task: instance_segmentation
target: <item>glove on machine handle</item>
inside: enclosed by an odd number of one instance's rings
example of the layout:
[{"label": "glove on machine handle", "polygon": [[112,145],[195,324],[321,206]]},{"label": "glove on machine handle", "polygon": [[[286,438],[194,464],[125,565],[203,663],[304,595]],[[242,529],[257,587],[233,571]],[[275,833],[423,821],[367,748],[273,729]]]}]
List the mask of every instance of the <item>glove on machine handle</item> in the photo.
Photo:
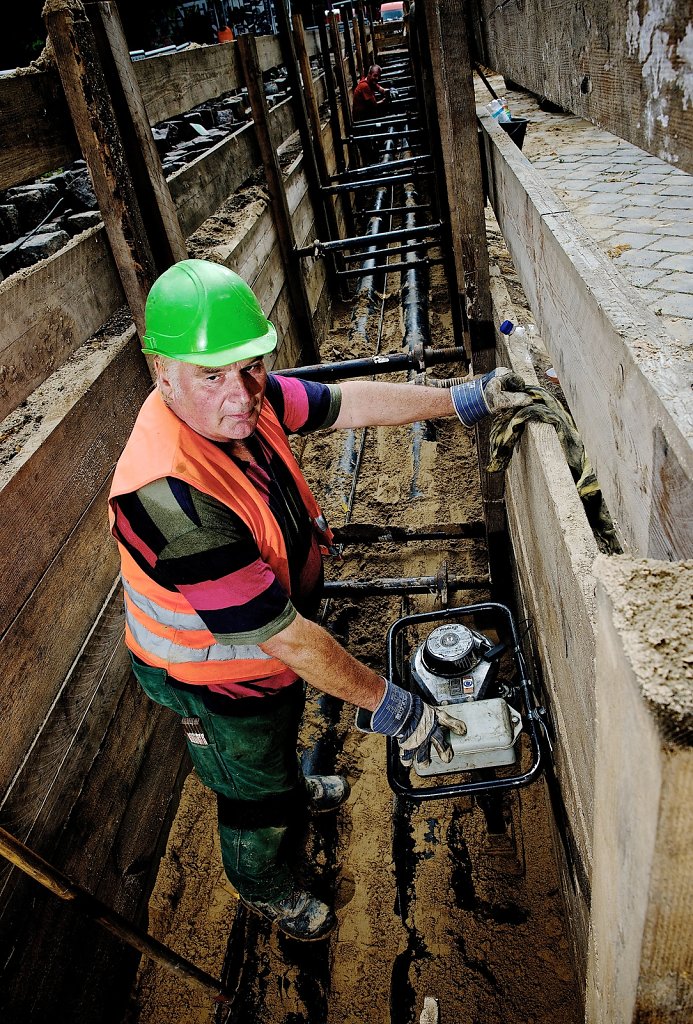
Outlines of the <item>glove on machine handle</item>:
[{"label": "glove on machine handle", "polygon": [[386,680],[385,695],[371,716],[368,725],[364,720],[369,714],[361,708],[357,714],[357,728],[395,737],[399,744],[402,763],[408,766],[414,761],[423,766],[430,764],[431,744],[443,762],[449,764],[455,754],[445,730],[461,735],[466,733],[466,723],[452,717],[442,709],[427,704],[418,696]]}]

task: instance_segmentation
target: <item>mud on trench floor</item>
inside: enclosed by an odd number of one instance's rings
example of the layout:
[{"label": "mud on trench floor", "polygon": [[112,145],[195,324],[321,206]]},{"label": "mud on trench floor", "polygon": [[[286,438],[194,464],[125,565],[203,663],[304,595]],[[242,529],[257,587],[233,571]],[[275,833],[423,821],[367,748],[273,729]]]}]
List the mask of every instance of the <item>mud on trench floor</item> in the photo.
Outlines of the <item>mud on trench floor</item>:
[{"label": "mud on trench floor", "polygon": [[[356,732],[351,707],[337,708],[314,692],[310,694],[301,742],[307,750],[317,744],[324,764],[350,776],[353,794],[339,813],[312,821],[296,868],[312,891],[335,901],[340,925],[326,943],[296,944],[241,907],[224,876],[215,835],[215,801],[194,776],[189,776],[150,906],[150,932],[215,976],[223,974],[237,994],[230,1011],[215,1010],[207,996],[144,960],[133,993],[129,1024],[204,1024],[214,1021],[272,1024],[400,1024],[418,1021],[426,995],[439,999],[440,1024],[572,1024],[581,1018],[549,825],[549,801],[542,781],[504,798],[509,840],[500,843],[489,837],[482,811],[468,800],[426,802],[417,806],[394,799],[385,776],[385,739]],[[414,466],[410,427],[368,430],[352,522],[416,526],[481,520],[482,513],[473,436],[454,421],[438,421]],[[466,539],[443,547],[439,542],[346,548],[344,557],[326,568],[328,577],[360,578],[434,575],[444,558],[451,576],[480,576],[488,571],[483,541]],[[357,657],[383,671],[386,629],[403,613],[401,598],[368,597],[332,600],[326,623]],[[343,523],[347,496],[339,466],[355,440],[343,433],[310,437],[301,447],[304,469],[333,525]],[[328,359],[373,354],[373,338],[364,351],[346,351],[347,309],[340,310],[324,350]],[[386,300],[382,351],[401,350],[398,298],[395,294]],[[433,344],[450,343],[446,292],[442,287],[433,291]],[[433,596],[409,597],[406,613],[433,609]],[[489,596],[479,589],[455,595],[455,604],[469,603]]]}]

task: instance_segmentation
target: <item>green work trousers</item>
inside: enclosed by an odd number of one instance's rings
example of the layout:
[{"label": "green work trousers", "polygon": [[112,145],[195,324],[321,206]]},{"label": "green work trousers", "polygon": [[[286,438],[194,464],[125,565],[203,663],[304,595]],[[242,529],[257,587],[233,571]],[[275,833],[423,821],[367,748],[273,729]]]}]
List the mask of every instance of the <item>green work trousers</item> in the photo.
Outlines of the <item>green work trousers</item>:
[{"label": "green work trousers", "polygon": [[298,732],[305,699],[305,685],[300,681],[270,697],[231,699],[212,694],[206,688],[182,684],[171,678],[165,670],[150,667],[133,657],[133,672],[148,696],[181,716],[193,765],[202,782],[217,794],[219,831],[223,863],[227,876],[241,897],[249,901],[273,902],[289,894],[293,886],[293,876],[286,862],[292,824],[296,825],[306,804],[306,792],[297,757]]}]

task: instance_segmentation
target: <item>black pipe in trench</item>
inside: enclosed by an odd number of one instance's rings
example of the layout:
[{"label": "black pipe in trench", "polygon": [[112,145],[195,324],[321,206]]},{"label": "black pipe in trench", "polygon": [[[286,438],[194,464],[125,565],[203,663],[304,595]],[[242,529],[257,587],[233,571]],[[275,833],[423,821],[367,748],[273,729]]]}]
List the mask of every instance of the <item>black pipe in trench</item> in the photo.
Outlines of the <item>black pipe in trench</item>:
[{"label": "black pipe in trench", "polygon": [[[430,346],[430,333],[428,313],[428,283],[426,266],[422,263],[416,249],[412,248],[405,255],[405,261],[412,264],[401,274],[401,297],[404,327],[403,346],[412,354],[421,345]],[[303,770],[307,774],[333,769],[337,748],[334,728],[339,718],[342,702],[323,694],[318,702],[327,727],[310,750],[305,751],[302,757]],[[368,322],[380,297],[376,291],[378,265],[375,257],[365,258],[362,265],[363,275],[356,290],[354,310],[348,336],[349,347],[356,338],[365,336]],[[363,430],[360,449],[356,450],[356,431],[349,430],[345,439],[335,479],[330,489],[340,493],[347,517],[345,523],[349,521],[365,434]],[[412,425],[413,472],[409,497],[416,497],[422,493],[418,483],[421,441],[431,438],[432,427],[424,422]],[[384,208],[389,186],[383,185],[378,189],[372,208],[375,212],[369,222],[365,235],[376,237],[381,229],[382,219],[379,211]],[[404,227],[410,229],[416,227],[417,192],[411,181],[405,187],[407,213]],[[389,162],[395,156],[395,141],[389,139],[385,144],[383,162]],[[379,245],[376,240],[367,252],[375,251]],[[323,622],[327,611],[326,607],[323,611]],[[412,247],[416,244],[411,238]]]},{"label": "black pipe in trench", "polygon": [[[364,236],[372,236],[375,242],[367,248],[362,266],[363,276],[359,279],[354,298],[355,303],[347,339],[349,349],[357,338],[365,337],[369,320],[374,314],[382,298],[376,286],[384,272],[376,257],[368,257],[368,253],[378,249],[376,237],[382,229],[383,217],[379,211],[388,205],[388,195],[392,185],[384,184],[378,188],[372,206],[374,213],[370,218]],[[301,763],[304,774],[320,774],[334,771],[335,761],[340,745],[335,728],[339,720],[343,701],[322,693],[318,699],[318,707],[325,726],[313,745],[302,753]],[[329,490],[339,493],[346,515],[345,523],[349,520],[363,447],[363,443],[357,448],[355,430],[349,429],[345,434],[342,451],[334,478]],[[383,163],[389,163],[395,156],[396,142],[390,138],[384,145]],[[323,607],[321,621],[325,620],[329,606],[328,598]],[[378,348],[380,341],[380,330],[378,336]],[[362,441],[366,434],[362,431]]]},{"label": "black pipe in trench", "polygon": [[[422,263],[416,249],[412,248],[406,252],[403,260],[411,266],[401,272],[401,300],[404,328],[403,346],[411,353],[420,345],[430,346],[430,331],[428,311],[428,276],[426,264]],[[423,494],[419,482],[422,441],[427,440],[435,440],[435,429],[432,424],[424,422],[413,423],[410,429],[412,440],[411,446],[413,467],[409,494],[410,500],[419,497]],[[416,215],[417,195],[414,182],[405,184],[405,205],[407,209],[405,220],[405,228],[416,228]],[[408,376],[411,381],[416,375],[415,371],[410,371]],[[416,244],[412,238],[412,246]]]}]

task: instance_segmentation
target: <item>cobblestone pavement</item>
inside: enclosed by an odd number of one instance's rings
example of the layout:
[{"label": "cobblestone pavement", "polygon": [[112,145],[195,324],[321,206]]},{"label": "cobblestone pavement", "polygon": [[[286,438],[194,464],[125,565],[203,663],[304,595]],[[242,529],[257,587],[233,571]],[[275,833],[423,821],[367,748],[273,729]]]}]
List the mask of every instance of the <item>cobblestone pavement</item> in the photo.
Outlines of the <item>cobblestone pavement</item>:
[{"label": "cobblestone pavement", "polygon": [[634,287],[676,340],[693,347],[693,177],[584,120],[570,114],[541,112],[533,96],[504,89],[500,80],[494,84],[499,94],[506,93],[511,113],[530,120],[522,152],[543,175],[551,187]]}]

